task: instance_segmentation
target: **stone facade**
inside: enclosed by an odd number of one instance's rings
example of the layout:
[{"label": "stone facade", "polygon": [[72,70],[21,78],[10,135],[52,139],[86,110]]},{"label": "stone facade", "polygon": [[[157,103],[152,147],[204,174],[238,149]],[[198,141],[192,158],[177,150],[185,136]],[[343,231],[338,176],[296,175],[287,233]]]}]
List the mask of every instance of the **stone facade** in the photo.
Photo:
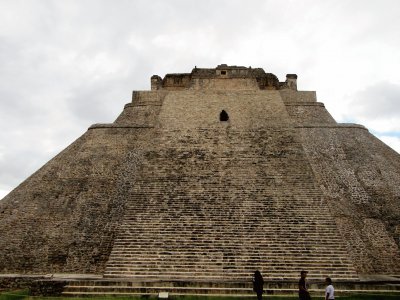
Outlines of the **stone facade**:
[{"label": "stone facade", "polygon": [[265,278],[294,280],[300,269],[308,269],[310,277],[321,278],[328,275],[341,280],[355,280],[361,274],[400,274],[400,156],[358,124],[337,124],[321,102],[317,102],[315,92],[297,91],[297,75],[288,74],[285,82],[279,82],[276,76],[261,69],[221,65],[213,69],[196,68],[189,74],[167,74],[163,79],[155,74],[151,79],[151,91],[133,91],[132,99],[113,124],[94,124],[86,133],[25,181],[0,202],[0,272],[32,274],[61,273],[85,273],[102,274],[106,277],[200,279],[224,279],[237,280],[247,278],[257,269],[261,270]]}]

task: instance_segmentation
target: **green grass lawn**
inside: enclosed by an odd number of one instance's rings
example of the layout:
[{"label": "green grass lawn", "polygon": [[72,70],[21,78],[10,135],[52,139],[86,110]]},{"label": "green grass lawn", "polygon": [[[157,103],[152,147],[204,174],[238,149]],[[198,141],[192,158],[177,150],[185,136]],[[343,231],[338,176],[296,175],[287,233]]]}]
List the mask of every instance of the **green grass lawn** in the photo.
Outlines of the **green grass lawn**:
[{"label": "green grass lawn", "polygon": [[[20,291],[6,292],[0,293],[0,300],[38,300],[43,299],[48,300],[52,299],[59,300],[76,300],[81,299],[88,300],[89,298],[94,300],[157,300],[157,297],[93,297],[77,298],[55,297],[33,297],[28,295],[28,291],[24,290],[25,291]],[[400,300],[400,294],[365,294],[361,295],[337,296],[336,299],[345,300],[396,300],[394,299]],[[256,297],[227,297],[223,296],[219,297],[185,296],[171,296],[170,299],[173,300],[256,300]],[[268,300],[268,299],[275,300],[294,300],[299,298],[296,296],[271,296],[263,296],[263,299]],[[311,298],[313,299],[324,299],[320,296],[316,297]]]}]

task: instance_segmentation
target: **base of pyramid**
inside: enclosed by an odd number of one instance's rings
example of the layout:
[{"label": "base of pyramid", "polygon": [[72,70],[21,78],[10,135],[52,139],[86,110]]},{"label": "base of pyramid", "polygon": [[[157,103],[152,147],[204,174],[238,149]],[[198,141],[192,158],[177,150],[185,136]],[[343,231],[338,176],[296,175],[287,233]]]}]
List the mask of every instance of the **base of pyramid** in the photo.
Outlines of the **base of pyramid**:
[{"label": "base of pyramid", "polygon": [[[162,293],[169,296],[193,295],[200,296],[221,296],[244,297],[254,296],[251,281],[212,280],[188,279],[171,280],[152,278],[103,278],[99,275],[87,274],[57,274],[35,275],[3,274],[0,278],[0,290],[29,289],[32,296],[68,296],[72,297],[95,296],[152,296],[157,297]],[[355,294],[398,295],[400,298],[400,276],[380,275],[360,276],[360,280],[344,281],[334,281],[336,295],[341,296]],[[264,282],[265,295],[295,295],[298,291],[298,280],[272,280]],[[324,297],[325,283],[320,280],[309,280],[309,289],[312,296],[317,297]]]}]

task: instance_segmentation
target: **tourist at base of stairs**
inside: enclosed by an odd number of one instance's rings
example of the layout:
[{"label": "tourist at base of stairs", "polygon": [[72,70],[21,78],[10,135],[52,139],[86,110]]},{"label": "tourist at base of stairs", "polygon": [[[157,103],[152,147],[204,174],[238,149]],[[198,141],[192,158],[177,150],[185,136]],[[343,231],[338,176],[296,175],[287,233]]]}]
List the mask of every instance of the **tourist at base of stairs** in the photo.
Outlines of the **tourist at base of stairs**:
[{"label": "tourist at base of stairs", "polygon": [[333,287],[331,278],[327,277],[325,281],[327,285],[326,289],[325,290],[325,300],[334,300],[334,287]]},{"label": "tourist at base of stairs", "polygon": [[259,270],[255,271],[253,278],[253,291],[256,292],[258,300],[262,300],[263,288],[264,280]]},{"label": "tourist at base of stairs", "polygon": [[306,280],[307,274],[308,272],[303,270],[302,272],[301,270],[301,278],[300,278],[298,286],[299,290],[299,299],[302,300],[310,300],[311,298],[310,294],[309,294]]}]

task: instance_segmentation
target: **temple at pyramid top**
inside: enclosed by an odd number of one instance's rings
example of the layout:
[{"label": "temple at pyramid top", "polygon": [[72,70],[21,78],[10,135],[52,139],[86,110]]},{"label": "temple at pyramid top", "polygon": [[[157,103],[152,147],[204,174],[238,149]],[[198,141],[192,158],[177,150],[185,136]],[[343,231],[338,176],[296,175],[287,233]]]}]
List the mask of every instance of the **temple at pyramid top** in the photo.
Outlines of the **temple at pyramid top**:
[{"label": "temple at pyramid top", "polygon": [[[229,66],[225,64],[221,64],[214,68],[194,68],[191,73],[178,73],[168,74],[163,78],[157,75],[151,76],[151,90],[172,90],[195,89],[219,89],[224,87],[228,89],[238,90],[249,89],[271,90],[290,89],[297,90],[297,74],[287,74],[285,82],[280,82],[276,75],[271,73],[267,73],[261,68],[256,68],[240,66]],[[228,78],[231,84],[225,84]]]}]

